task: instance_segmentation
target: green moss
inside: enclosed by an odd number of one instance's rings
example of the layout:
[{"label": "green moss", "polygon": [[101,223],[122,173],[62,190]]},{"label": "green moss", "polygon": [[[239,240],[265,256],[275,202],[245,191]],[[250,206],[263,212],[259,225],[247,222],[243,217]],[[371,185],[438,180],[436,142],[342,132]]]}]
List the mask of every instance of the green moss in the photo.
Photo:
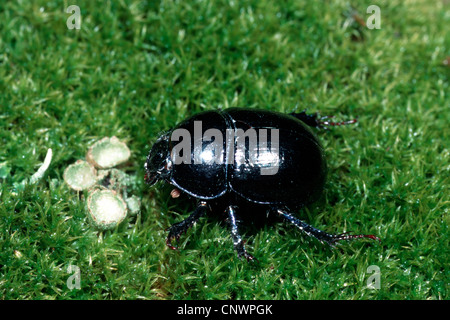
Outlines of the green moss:
[{"label": "green moss", "polygon": [[[350,3],[365,20],[367,6],[359,2],[269,1],[71,1],[81,7],[82,22],[80,31],[66,28],[67,14],[59,1],[8,1],[0,5],[0,165],[0,265],[0,296],[6,299],[429,299],[448,299],[448,214],[449,68],[441,62],[448,57],[449,44],[445,26],[449,24],[443,2],[411,1],[375,1],[381,9],[381,30],[370,30],[355,23],[346,24]],[[149,189],[138,179],[133,194],[143,199],[141,213],[111,231],[98,232],[89,225],[82,200],[62,182],[65,167],[85,156],[86,148],[102,137],[113,136],[126,140],[132,154],[126,172],[144,177],[143,164],[148,151],[160,132],[198,111],[238,106],[283,111],[306,108],[341,119],[358,118],[358,124],[318,133],[326,149],[330,168],[329,180],[322,201],[297,214],[315,226],[331,232],[349,231],[374,234],[383,239],[381,244],[364,241],[344,244],[340,252],[309,239],[285,223],[243,228],[249,251],[260,260],[256,266],[236,258],[226,226],[220,219],[204,218],[179,240],[180,252],[169,251],[165,245],[166,227],[186,217],[193,208],[191,202],[170,198],[168,186]],[[13,194],[14,185],[30,177],[39,167],[49,147],[53,150],[53,160],[43,179]],[[68,265],[80,267],[82,288],[70,290],[66,286]],[[380,290],[369,290],[366,285],[369,265],[381,268]]]}]

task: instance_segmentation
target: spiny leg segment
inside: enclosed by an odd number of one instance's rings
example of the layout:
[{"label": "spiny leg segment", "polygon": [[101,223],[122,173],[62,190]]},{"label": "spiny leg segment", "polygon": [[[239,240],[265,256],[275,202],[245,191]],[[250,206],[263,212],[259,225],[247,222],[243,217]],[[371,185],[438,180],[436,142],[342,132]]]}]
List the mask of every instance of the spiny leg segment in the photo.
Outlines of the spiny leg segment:
[{"label": "spiny leg segment", "polygon": [[192,226],[203,216],[207,213],[210,209],[208,205],[205,201],[201,201],[195,210],[189,217],[182,221],[173,225],[169,229],[168,227],[169,233],[166,242],[167,246],[174,250],[178,248],[174,246],[171,243],[173,239],[178,240],[182,234],[188,230]]},{"label": "spiny leg segment", "polygon": [[238,254],[238,258],[244,257],[248,260],[246,261],[256,260],[253,256],[249,254],[245,248],[244,242],[238,231],[237,221],[236,216],[235,206],[228,206],[225,211],[226,211],[231,229],[231,235],[234,247]]},{"label": "spiny leg segment", "polygon": [[344,121],[333,122],[328,120],[329,119],[334,118],[334,116],[325,116],[321,117],[318,113],[308,114],[304,111],[297,113],[293,112],[289,114],[295,117],[303,122],[309,126],[317,128],[322,128],[326,129],[331,126],[340,126],[352,124],[357,122],[357,120],[355,119]]},{"label": "spiny leg segment", "polygon": [[338,242],[344,240],[349,240],[365,238],[369,238],[373,240],[381,241],[379,238],[373,235],[353,235],[348,233],[336,234],[330,234],[318,229],[311,226],[295,217],[291,214],[281,209],[277,209],[277,213],[287,221],[291,223],[304,232],[309,236],[312,236],[318,240],[322,243],[326,242],[328,244],[332,247],[335,247]]}]

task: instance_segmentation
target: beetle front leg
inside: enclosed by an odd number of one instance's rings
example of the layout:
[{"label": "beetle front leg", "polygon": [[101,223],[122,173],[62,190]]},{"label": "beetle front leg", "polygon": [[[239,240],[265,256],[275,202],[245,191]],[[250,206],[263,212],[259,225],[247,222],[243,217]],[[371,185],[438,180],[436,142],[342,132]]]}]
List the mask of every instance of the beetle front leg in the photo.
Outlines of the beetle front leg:
[{"label": "beetle front leg", "polygon": [[344,240],[349,240],[365,238],[369,238],[373,240],[381,241],[379,238],[373,235],[353,235],[348,233],[336,234],[330,234],[318,229],[311,226],[295,217],[289,213],[283,210],[277,209],[277,213],[281,216],[287,221],[293,224],[298,228],[309,236],[313,236],[322,243],[326,242],[328,244],[332,247],[335,247],[338,242]]},{"label": "beetle front leg", "polygon": [[192,226],[204,215],[210,210],[206,202],[202,201],[198,205],[194,212],[190,216],[184,220],[178,223],[174,224],[169,228],[168,227],[169,233],[166,242],[167,246],[174,250],[178,248],[171,244],[172,240],[176,239],[177,240],[180,238],[181,234],[185,232]]},{"label": "beetle front leg", "polygon": [[244,242],[238,231],[235,208],[234,206],[228,206],[225,211],[227,213],[231,229],[231,235],[233,242],[234,247],[238,254],[238,258],[244,257],[249,261],[256,260],[253,256],[249,254],[245,248]]}]

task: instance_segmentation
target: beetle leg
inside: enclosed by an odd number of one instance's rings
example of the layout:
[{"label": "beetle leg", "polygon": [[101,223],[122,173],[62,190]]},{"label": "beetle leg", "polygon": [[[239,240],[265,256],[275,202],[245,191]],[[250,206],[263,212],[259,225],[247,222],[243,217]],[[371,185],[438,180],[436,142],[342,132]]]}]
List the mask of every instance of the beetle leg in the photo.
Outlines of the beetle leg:
[{"label": "beetle leg", "polygon": [[280,215],[286,220],[294,225],[309,236],[313,236],[322,243],[326,242],[328,244],[332,247],[335,247],[338,242],[342,240],[348,240],[365,238],[369,238],[373,240],[381,241],[379,238],[373,235],[353,235],[348,233],[336,234],[330,234],[309,225],[290,214],[282,210],[278,209],[277,212]]},{"label": "beetle leg", "polygon": [[244,257],[249,261],[256,260],[253,256],[249,254],[245,248],[244,242],[238,231],[237,221],[236,218],[235,207],[233,206],[228,206],[225,211],[227,213],[231,229],[231,235],[233,242],[234,247],[238,254],[238,258]]},{"label": "beetle leg", "polygon": [[355,123],[358,121],[355,119],[350,120],[346,121],[334,122],[327,120],[334,117],[335,116],[326,116],[320,117],[318,113],[308,114],[304,111],[303,111],[299,113],[292,112],[294,113],[290,113],[290,115],[295,117],[303,122],[309,126],[324,129],[328,129],[328,127],[333,126],[339,126],[351,124]]},{"label": "beetle leg", "polygon": [[209,209],[209,207],[206,202],[202,201],[198,205],[194,212],[190,216],[184,220],[178,223],[174,224],[169,228],[168,227],[169,233],[166,242],[167,246],[174,250],[178,248],[174,246],[171,243],[173,239],[179,240],[181,234],[185,232],[199,220]]},{"label": "beetle leg", "polygon": [[357,122],[357,119],[353,119],[345,121],[334,122],[327,120],[335,117],[333,116],[324,116],[317,119],[317,123],[318,123],[317,127],[327,129],[331,126],[341,126],[346,125],[353,124]]}]

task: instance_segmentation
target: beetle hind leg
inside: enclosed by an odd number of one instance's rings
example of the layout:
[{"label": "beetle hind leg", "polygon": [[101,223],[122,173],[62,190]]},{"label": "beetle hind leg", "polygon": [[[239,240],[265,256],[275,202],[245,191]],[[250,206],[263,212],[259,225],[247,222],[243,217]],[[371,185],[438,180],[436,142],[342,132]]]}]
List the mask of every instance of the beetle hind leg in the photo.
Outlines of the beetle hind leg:
[{"label": "beetle hind leg", "polygon": [[295,217],[289,213],[283,210],[277,209],[277,213],[287,221],[295,225],[299,229],[304,232],[309,236],[312,236],[318,240],[322,243],[326,242],[328,244],[332,247],[335,247],[339,241],[345,240],[349,240],[365,238],[369,238],[373,240],[381,241],[379,238],[373,235],[357,235],[349,234],[348,232],[340,234],[330,234],[328,233],[313,227]]},{"label": "beetle hind leg", "polygon": [[309,126],[317,128],[321,128],[326,129],[330,127],[331,126],[340,126],[352,124],[356,123],[358,121],[355,119],[353,119],[345,121],[334,122],[329,120],[330,119],[334,117],[335,116],[320,116],[318,113],[308,114],[304,111],[303,112],[297,113],[293,112],[288,115],[290,115],[295,117],[303,122]]},{"label": "beetle hind leg", "polygon": [[172,226],[167,229],[169,233],[166,239],[166,243],[169,248],[175,250],[178,248],[174,246],[173,247],[172,242],[174,239],[179,240],[180,236],[196,223],[199,219],[209,211],[209,207],[206,202],[202,201],[198,205],[194,212],[190,216],[184,220],[178,223],[173,224]]},{"label": "beetle hind leg", "polygon": [[247,261],[251,261],[256,260],[253,256],[248,253],[245,247],[244,242],[238,231],[237,221],[236,217],[235,206],[228,206],[225,211],[226,211],[231,229],[231,235],[234,247],[237,252],[239,258],[243,257],[247,259]]}]

